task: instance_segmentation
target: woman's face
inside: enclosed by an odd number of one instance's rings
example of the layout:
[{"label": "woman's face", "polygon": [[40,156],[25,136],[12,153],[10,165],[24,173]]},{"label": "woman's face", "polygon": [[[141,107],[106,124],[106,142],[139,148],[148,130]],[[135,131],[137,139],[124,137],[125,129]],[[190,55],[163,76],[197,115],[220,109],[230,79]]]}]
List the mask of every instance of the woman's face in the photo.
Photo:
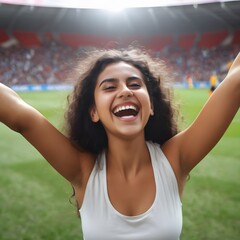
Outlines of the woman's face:
[{"label": "woman's face", "polygon": [[90,111],[91,117],[93,122],[101,121],[106,131],[108,138],[112,136],[127,138],[135,137],[140,134],[144,137],[144,128],[151,114],[153,115],[150,98],[141,72],[136,68],[124,62],[119,62],[108,65],[100,74],[97,80],[94,95],[95,104]]}]

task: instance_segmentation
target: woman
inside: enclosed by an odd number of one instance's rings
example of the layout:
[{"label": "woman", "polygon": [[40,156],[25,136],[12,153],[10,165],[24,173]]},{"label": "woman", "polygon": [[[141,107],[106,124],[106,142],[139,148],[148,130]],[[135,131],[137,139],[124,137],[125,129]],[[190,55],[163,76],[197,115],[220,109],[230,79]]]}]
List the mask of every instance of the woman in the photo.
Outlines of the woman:
[{"label": "woman", "polygon": [[161,63],[152,59],[145,53],[138,51],[101,51],[90,56],[80,67],[83,71],[79,77],[73,92],[69,98],[69,108],[66,115],[68,132],[66,137],[57,130],[36,110],[21,100],[15,92],[2,85],[0,89],[0,120],[10,128],[22,134],[64,178],[68,180],[73,187],[81,218],[84,239],[176,239],[180,238],[182,223],[181,197],[187,177],[192,169],[202,160],[221,138],[239,108],[240,102],[240,53],[236,58],[225,79],[212,95],[194,122],[184,131],[178,132],[175,117],[176,112],[172,103],[169,88],[165,83],[165,76]]}]

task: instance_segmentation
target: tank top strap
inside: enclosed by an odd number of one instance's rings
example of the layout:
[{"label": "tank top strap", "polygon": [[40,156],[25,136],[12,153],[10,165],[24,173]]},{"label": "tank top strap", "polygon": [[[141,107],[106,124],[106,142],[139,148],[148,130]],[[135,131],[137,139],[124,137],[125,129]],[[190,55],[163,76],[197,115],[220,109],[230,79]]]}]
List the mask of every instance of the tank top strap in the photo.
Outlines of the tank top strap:
[{"label": "tank top strap", "polygon": [[172,167],[169,161],[163,152],[159,144],[148,141],[147,143],[146,141],[149,150],[152,162],[153,168],[155,175],[156,183],[156,187],[164,189],[164,193],[166,188],[167,187],[174,190],[176,199],[177,199],[177,204],[178,202],[181,206],[182,204],[180,197],[177,179]]}]

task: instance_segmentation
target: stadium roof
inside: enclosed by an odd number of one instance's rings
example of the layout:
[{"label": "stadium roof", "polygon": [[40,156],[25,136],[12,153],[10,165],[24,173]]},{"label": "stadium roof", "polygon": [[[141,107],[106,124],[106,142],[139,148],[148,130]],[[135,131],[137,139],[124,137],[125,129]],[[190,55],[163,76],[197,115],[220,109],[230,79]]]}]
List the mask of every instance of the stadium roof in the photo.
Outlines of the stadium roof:
[{"label": "stadium roof", "polygon": [[[4,3],[0,5],[0,28],[8,32],[18,30],[23,31],[46,32],[71,32],[92,34],[101,35],[116,34],[114,35],[131,34],[137,35],[140,34],[149,35],[181,33],[208,32],[227,30],[231,31],[240,28],[240,1],[218,1],[218,2],[198,4],[192,4],[172,6],[147,7],[135,8],[128,8],[123,11],[115,13],[100,9],[77,8],[57,7],[50,7],[6,4]],[[5,2],[10,2],[10,0],[5,0]]]}]

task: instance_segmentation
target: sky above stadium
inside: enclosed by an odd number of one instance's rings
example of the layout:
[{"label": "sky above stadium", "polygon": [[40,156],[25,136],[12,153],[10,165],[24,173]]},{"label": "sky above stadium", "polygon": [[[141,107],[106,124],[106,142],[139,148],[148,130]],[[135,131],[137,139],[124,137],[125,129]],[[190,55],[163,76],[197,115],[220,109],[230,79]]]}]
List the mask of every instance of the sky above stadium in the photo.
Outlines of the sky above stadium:
[{"label": "sky above stadium", "polygon": [[53,7],[76,8],[100,9],[110,9],[115,10],[127,8],[144,7],[164,7],[168,6],[189,5],[193,5],[216,2],[222,3],[223,2],[228,2],[232,0],[221,0],[217,1],[211,0],[140,0],[120,0],[122,1],[116,0],[67,0],[69,1],[63,0],[0,0],[0,3],[14,4],[23,5],[40,6]]}]

